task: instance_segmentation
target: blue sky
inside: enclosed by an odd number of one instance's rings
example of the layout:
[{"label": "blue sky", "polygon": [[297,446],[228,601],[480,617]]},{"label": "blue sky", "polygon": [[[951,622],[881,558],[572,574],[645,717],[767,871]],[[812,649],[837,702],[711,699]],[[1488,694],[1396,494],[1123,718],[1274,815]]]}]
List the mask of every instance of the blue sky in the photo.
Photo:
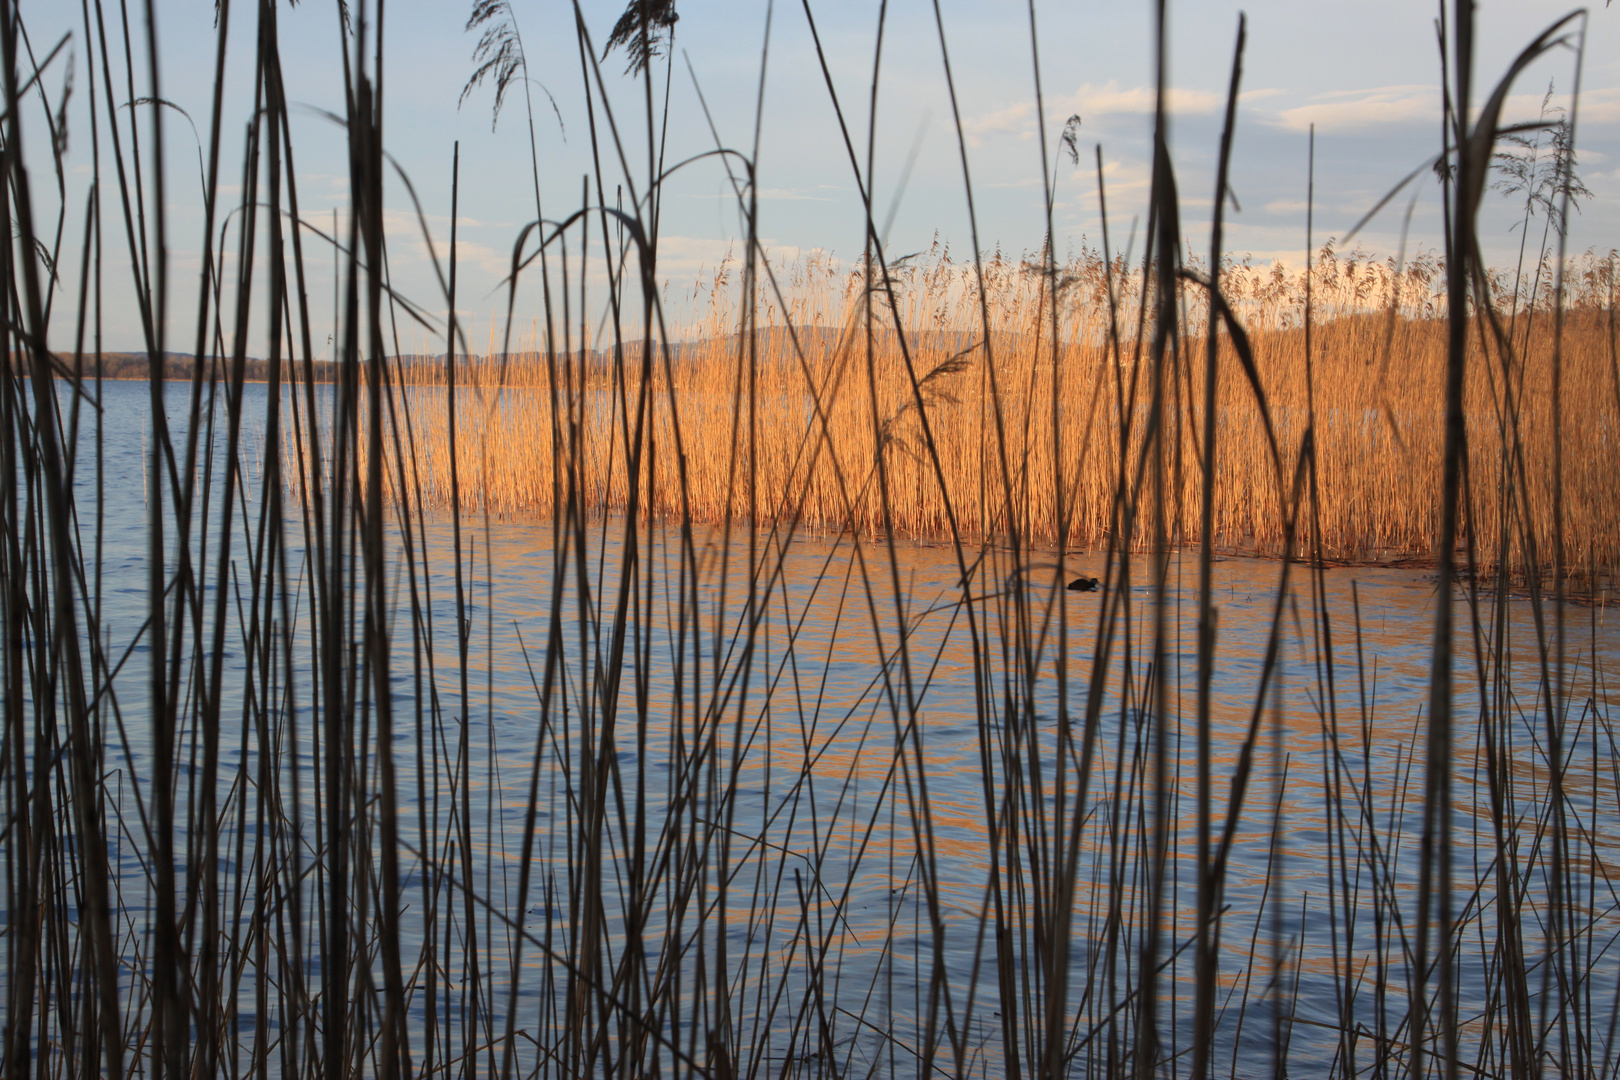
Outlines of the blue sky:
[{"label": "blue sky", "polygon": [[[1229,219],[1228,250],[1261,261],[1303,259],[1307,128],[1317,124],[1317,237],[1341,236],[1387,188],[1435,151],[1440,123],[1434,5],[1400,0],[1208,2],[1169,4],[1174,148],[1189,243],[1203,251],[1223,102],[1240,8],[1248,13],[1249,39],[1231,182],[1243,210]],[[464,31],[469,0],[390,0],[385,7],[385,142],[412,182],[442,253],[449,226],[451,146],[461,141],[461,307],[479,348],[517,232],[535,215],[525,102],[515,89],[493,130],[488,86],[458,104],[477,37]],[[1114,243],[1121,247],[1146,199],[1153,81],[1151,2],[1038,3],[1035,12],[1050,155],[1067,116],[1080,114],[1081,168],[1057,167],[1056,229],[1060,253],[1100,240],[1092,145],[1103,145]],[[762,237],[780,257],[817,250],[848,259],[860,254],[862,221],[854,182],[801,2],[778,2],[771,15],[759,153]],[[1042,238],[1041,169],[1028,4],[939,0],[967,138],[982,246],[1018,253],[1035,248]],[[970,251],[966,201],[931,2],[891,0],[880,71],[874,192],[895,254],[925,249],[938,237],[958,256]],[[769,6],[761,0],[683,0],[673,53],[667,161],[676,161],[716,146],[697,99],[700,87],[722,144],[746,151],[752,145]],[[342,111],[341,42],[336,3],[310,0],[279,10],[283,61],[291,101],[303,216],[325,224],[348,204],[344,136],[322,113]],[[572,6],[555,0],[512,0],[528,61],[545,216],[560,217],[578,206],[592,156]],[[1574,250],[1620,243],[1620,11],[1600,7],[1591,11],[1579,122],[1582,178],[1594,194],[1571,225]],[[724,171],[711,160],[686,169],[666,187],[660,269],[675,303],[737,246],[741,225]],[[87,60],[79,4],[23,5],[36,55],[70,38],[43,80],[54,109],[72,56],[64,245],[75,251],[92,170]],[[161,92],[206,132],[214,54],[213,4],[204,0],[157,0]],[[172,112],[167,123],[173,342],[190,341],[202,215],[193,129]],[[858,146],[864,148],[879,4],[870,0],[810,0],[836,90]],[[240,200],[240,137],[251,114],[255,7],[236,2],[230,25],[222,196],[225,207]],[[1477,95],[1486,92],[1521,47],[1568,8],[1541,0],[1481,3]],[[107,260],[104,346],[133,349],[140,341],[103,120]],[[390,181],[388,227],[394,285],[429,310],[444,311],[404,184]],[[601,68],[638,187],[646,187],[645,92],[616,55]],[[1565,49],[1539,62],[1517,84],[1510,119],[1533,118],[1550,81],[1562,97],[1574,83],[1575,55]],[[38,107],[23,117],[39,215],[52,228],[60,203]],[[1481,227],[1489,258],[1509,263],[1517,250],[1514,206],[1493,194]],[[1423,184],[1407,249],[1439,247],[1438,188]],[[309,249],[316,326],[330,327],[331,251]],[[1358,238],[1368,250],[1388,254],[1397,248],[1404,202]],[[582,5],[598,53],[623,3]],[[71,303],[58,303],[52,345],[71,349]],[[120,47],[113,36],[115,101],[127,101]],[[134,96],[153,92],[144,63],[137,56]],[[68,297],[77,294],[76,265],[62,267]],[[526,294],[521,313],[534,317],[537,298]]]}]

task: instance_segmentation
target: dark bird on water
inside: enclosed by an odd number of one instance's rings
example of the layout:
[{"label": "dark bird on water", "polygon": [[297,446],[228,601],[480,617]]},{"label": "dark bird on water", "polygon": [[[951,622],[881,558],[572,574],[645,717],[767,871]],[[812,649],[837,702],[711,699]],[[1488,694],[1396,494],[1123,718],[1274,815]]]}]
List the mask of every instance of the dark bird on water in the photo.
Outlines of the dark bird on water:
[{"label": "dark bird on water", "polygon": [[1082,576],[1069,582],[1067,586],[1068,591],[1087,592],[1097,591],[1099,586],[1098,578],[1092,577],[1086,577]]}]

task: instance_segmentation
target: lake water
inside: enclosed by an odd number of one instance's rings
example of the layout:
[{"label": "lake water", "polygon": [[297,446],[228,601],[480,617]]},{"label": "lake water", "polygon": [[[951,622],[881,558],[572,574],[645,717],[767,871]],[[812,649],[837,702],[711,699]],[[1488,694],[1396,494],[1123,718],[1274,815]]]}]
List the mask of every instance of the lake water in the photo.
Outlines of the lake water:
[{"label": "lake water", "polygon": [[[1055,580],[1105,572],[1105,554],[1032,554],[1019,574],[1006,551],[969,552],[969,587],[950,545],[706,528],[596,520],[571,538],[549,521],[487,520],[470,511],[460,525],[467,665],[458,662],[454,528],[444,513],[412,519],[410,564],[398,520],[390,520],[386,583],[402,903],[400,935],[413,1066],[498,1072],[509,1010],[516,1008],[518,1075],[568,1071],[544,1052],[567,1025],[569,973],[631,971],[614,996],[649,1012],[641,1027],[601,1014],[609,1059],[642,1035],[664,1044],[646,1053],[678,1073],[682,1054],[703,1064],[717,1029],[749,1075],[915,1075],[932,1030],[943,1072],[1005,1076],[1010,1032],[1024,1070],[1045,1021],[1028,1013],[1062,979],[1066,1074],[1104,1075],[1131,1067],[1145,934],[1159,897],[1158,1039],[1164,1073],[1191,1070],[1196,896],[1196,559],[1169,560],[1162,667],[1155,668],[1152,561],[1136,556],[1125,595],[1053,591]],[[1231,557],[1213,567],[1218,623],[1209,759],[1218,840],[1247,740],[1254,749],[1222,896],[1214,1069],[1225,1076],[1342,1074],[1352,1024],[1356,1071],[1403,1068],[1418,911],[1432,621],[1440,587],[1421,570],[1367,569],[1294,570],[1282,612],[1277,676],[1256,708],[1283,564]],[[1565,623],[1564,665],[1542,669],[1534,607],[1522,597],[1476,611],[1501,667],[1480,666],[1474,611],[1460,593],[1451,860],[1461,1062],[1495,1073],[1502,1040],[1500,854],[1513,864],[1532,1021],[1549,1063],[1578,1041],[1593,1076],[1610,1067],[1620,922],[1608,870],[1620,841],[1620,760],[1612,741],[1610,685],[1620,669],[1620,632],[1604,609],[1546,606],[1542,635]],[[323,860],[305,518],[286,516],[290,665],[254,669],[246,640],[265,442],[266,388],[250,385],[244,407],[249,486],[235,514],[217,802],[222,809],[221,932],[250,939],[264,864],[297,855],[304,924],[295,936],[290,895],[274,900],[284,974],[322,975],[315,866]],[[98,494],[88,413],[77,485],[82,547],[99,584],[107,656],[131,658],[112,683],[128,746],[109,738],[107,765],[127,1010],[138,1018],[150,960],[148,856],[133,792],[150,780],[147,620],[148,386],[110,382],[104,389],[105,472]],[[277,1032],[309,1039],[315,1015],[261,1002],[257,954],[244,947],[234,966],[236,1066],[244,1074],[267,1039],[270,1072],[293,1060]],[[1546,673],[1563,680],[1562,928],[1548,919],[1553,871]],[[380,791],[374,702],[363,693],[353,722],[355,781],[370,800]],[[1074,883],[1066,962],[1055,960],[1051,901],[1061,880]],[[196,767],[194,727],[181,726],[181,807],[209,779]],[[257,716],[274,730],[277,790],[260,792]],[[366,800],[353,837],[377,874],[378,804]],[[1085,723],[1100,626],[1110,627],[1100,707]],[[373,949],[352,985],[381,995],[384,958]],[[203,611],[213,611],[219,541],[209,541]],[[593,782],[605,810],[594,830],[579,808]],[[520,900],[525,828],[533,815],[531,876]],[[1165,826],[1163,883],[1155,883],[1154,827]],[[183,420],[188,387],[169,387],[169,416]],[[1497,804],[1484,780],[1488,750],[1498,758]],[[224,412],[209,455],[217,493]],[[356,1004],[352,1023],[374,1033],[379,1017]],[[249,684],[275,687],[269,709],[247,694]],[[356,910],[349,932],[367,936],[376,920]],[[573,944],[593,924],[597,956]],[[627,535],[635,534],[638,559],[625,577]]]}]

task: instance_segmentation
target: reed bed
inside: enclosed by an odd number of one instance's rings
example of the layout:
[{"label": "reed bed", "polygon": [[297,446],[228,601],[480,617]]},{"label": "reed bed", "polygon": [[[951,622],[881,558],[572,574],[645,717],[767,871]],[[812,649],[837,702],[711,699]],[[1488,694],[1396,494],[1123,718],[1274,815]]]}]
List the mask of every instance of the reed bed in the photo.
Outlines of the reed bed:
[{"label": "reed bed", "polygon": [[[1061,398],[1052,435],[1053,366],[1040,263],[987,259],[984,294],[992,328],[985,348],[973,268],[936,250],[916,264],[890,271],[900,314],[875,313],[869,388],[866,384],[863,274],[815,261],[777,267],[781,298],[761,288],[754,305],[767,320],[780,302],[787,321],[759,329],[751,346],[738,336],[723,268],[710,291],[715,308],[705,322],[672,329],[669,358],[654,363],[648,388],[652,441],[667,452],[645,459],[638,482],[645,514],[710,523],[745,516],[824,531],[941,540],[954,525],[976,545],[1016,536],[1032,544],[1103,548],[1109,540],[1121,463],[1140,459],[1145,424],[1144,342],[1109,339],[1109,322],[1139,326],[1141,271],[1090,253],[1058,269]],[[1432,563],[1438,541],[1447,337],[1441,263],[1336,255],[1329,245],[1314,259],[1317,508],[1295,540],[1330,561]],[[1467,518],[1481,535],[1509,535],[1508,549],[1479,551],[1474,566],[1483,573],[1550,574],[1555,438],[1562,440],[1563,566],[1586,587],[1602,589],[1620,551],[1620,476],[1610,465],[1620,406],[1609,305],[1614,260],[1587,255],[1569,295],[1558,356],[1564,393],[1583,403],[1580,426],[1554,425],[1552,314],[1546,301],[1528,304],[1507,273],[1493,273],[1493,318],[1472,320],[1465,405],[1470,421]],[[544,354],[530,346],[501,361],[469,359],[461,376],[478,384],[458,405],[462,507],[502,518],[554,514],[559,496],[552,432],[565,413]],[[1216,414],[1225,447],[1215,479],[1214,542],[1220,550],[1276,557],[1285,552],[1286,499],[1254,391],[1229,340],[1222,338]],[[1293,475],[1308,417],[1304,272],[1228,264],[1221,289],[1244,319],[1259,388],[1282,449],[1282,476]],[[630,495],[623,405],[640,394],[633,361],[621,383],[606,350],[571,358],[585,402],[576,453],[588,513],[623,513]],[[1198,457],[1207,306],[1202,289],[1185,284],[1175,300],[1188,319],[1171,424],[1174,471],[1162,530],[1173,545],[1196,545],[1201,534]],[[444,393],[412,393],[423,499],[441,509],[452,501]],[[918,411],[929,413],[943,484],[923,454]],[[886,509],[873,479],[880,443],[889,484]],[[736,384],[740,355],[754,366],[747,395]],[[753,443],[733,445],[738,424],[757,425]],[[901,339],[919,380],[920,408],[908,377]],[[1514,459],[1523,476],[1505,483],[1501,463]],[[1138,532],[1138,545],[1157,533],[1150,515]],[[1061,474],[1069,485],[1060,500],[1051,479]],[[1512,336],[1506,353],[1493,332]],[[754,496],[739,481],[753,472]]]},{"label": "reed bed", "polygon": [[[388,276],[380,4],[341,10],[351,214],[341,237],[300,216],[276,3],[219,4],[196,325],[173,325],[162,81],[153,21],[82,4],[92,175],[83,248],[65,252],[22,127],[56,123],[17,4],[0,0],[4,90],[0,302],[11,362],[0,380],[0,953],[0,1072],[4,1079],[766,1077],[1612,1077],[1620,1060],[1620,761],[1610,684],[1619,652],[1602,608],[1564,602],[1614,558],[1603,450],[1617,398],[1611,259],[1570,259],[1558,231],[1512,280],[1479,266],[1473,226],[1499,136],[1501,102],[1527,64],[1579,40],[1569,19],[1532,41],[1489,98],[1475,98],[1473,5],[1459,0],[1441,24],[1451,116],[1437,171],[1452,226],[1444,256],[1395,265],[1322,254],[1308,278],[1226,264],[1221,223],[1246,36],[1239,21],[1207,259],[1186,260],[1161,93],[1145,263],[1085,256],[1074,266],[978,256],[887,265],[870,208],[858,273],[821,263],[774,267],[759,247],[751,156],[724,154],[748,231],[734,281],[696,327],[666,325],[656,255],[663,175],[600,168],[577,211],[524,228],[497,360],[476,362],[451,315],[436,386],[391,345],[396,314],[457,309],[457,184],[435,298],[398,297]],[[672,52],[673,0],[635,0],[607,33],[573,8],[596,161],[624,161],[605,52],[649,104]],[[530,84],[512,7],[478,0],[476,74],[501,96]],[[140,309],[147,383],[104,380],[103,293],[118,288]],[[331,377],[317,373],[305,270],[331,244],[341,269]],[[1436,574],[1338,573],[1331,562],[1427,550]],[[246,122],[236,203],[223,194],[220,131]],[[225,80],[252,70],[252,115],[227,115]],[[648,160],[686,160],[647,107]],[[1573,156],[1560,165],[1534,207],[1568,206]],[[231,19],[254,19],[252,63],[229,52]],[[52,341],[48,311],[73,311],[74,341]],[[855,114],[829,72],[826,91],[847,133]],[[1270,564],[1220,559],[1224,546],[1281,554]],[[52,127],[50,173],[66,176],[68,144]],[[607,279],[606,295],[570,308],[575,286]],[[866,192],[872,170],[847,137],[852,176]],[[263,354],[265,388],[247,385],[249,351]],[[176,349],[193,357],[187,380],[166,379]],[[949,82],[949,23],[935,12]]]}]

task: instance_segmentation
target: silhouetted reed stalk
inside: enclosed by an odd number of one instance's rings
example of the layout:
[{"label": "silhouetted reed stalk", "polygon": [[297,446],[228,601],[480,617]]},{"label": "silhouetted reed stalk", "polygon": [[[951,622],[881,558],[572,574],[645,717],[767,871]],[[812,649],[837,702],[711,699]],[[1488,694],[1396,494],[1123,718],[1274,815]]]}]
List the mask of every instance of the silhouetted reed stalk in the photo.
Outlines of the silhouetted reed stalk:
[{"label": "silhouetted reed stalk", "polygon": [[[1472,7],[1461,1],[1443,19],[1447,252],[1379,266],[1315,246],[1315,139],[1309,141],[1305,271],[1274,276],[1228,262],[1222,248],[1247,25],[1240,20],[1219,152],[1208,264],[1188,263],[1167,125],[1164,4],[1158,5],[1153,177],[1141,252],[1116,253],[1097,147],[1102,252],[1060,265],[1052,219],[1060,157],[1080,164],[1073,117],[1052,153],[1038,64],[1033,69],[1046,233],[1029,265],[983,254],[945,17],[934,9],[974,253],[970,263],[896,261],[885,247],[876,148],[889,11],[880,7],[869,82],[841,87],[808,0],[801,4],[863,212],[863,257],[851,269],[773,263],[759,237],[758,159],[774,11],[768,16],[750,148],[669,146],[674,3],[634,0],[599,48],[583,6],[573,18],[594,168],[566,217],[545,218],[526,61],[511,6],[480,0],[477,84],[524,82],[536,207],[513,246],[504,324],[480,360],[458,321],[460,153],[454,146],[445,262],[408,176],[388,160],[380,7],[339,8],[350,212],[326,225],[301,215],[275,4],[260,0],[238,205],[218,206],[231,3],[219,6],[193,349],[185,381],[168,388],[169,242],[154,5],[137,22],[85,0],[93,173],[81,250],[64,253],[64,141],[53,137],[57,221],[44,225],[23,153],[42,79],[14,3],[2,13],[5,370],[0,383],[4,1076],[402,1077],[1004,1075],[1610,1076],[1618,1058],[1620,901],[1610,880],[1620,796],[1600,609],[1567,602],[1576,589],[1600,599],[1620,548],[1607,441],[1620,412],[1612,259],[1570,260],[1563,244],[1574,156],[1559,157],[1551,284],[1486,271],[1474,225],[1513,80],[1585,25],[1564,19],[1530,45],[1475,111]],[[709,320],[674,326],[658,281],[661,203],[670,175],[719,165],[746,224],[735,291],[717,290]],[[103,379],[103,196],[114,188],[147,362],[144,555],[132,558],[115,385]],[[1337,564],[1394,554],[1434,560],[1434,625],[1421,667],[1362,605],[1378,570],[1344,588]],[[390,280],[383,183],[392,167],[413,205],[440,295],[403,297]],[[334,253],[333,370],[316,362],[307,272],[324,244]],[[1275,554],[1276,587],[1240,604],[1225,549]],[[144,597],[105,587],[104,569],[145,560]],[[50,311],[74,303],[72,357],[52,351]],[[638,106],[623,112],[606,56],[622,48]],[[443,346],[428,364],[402,357],[401,323]],[[1088,545],[1094,597],[1065,588]],[[1391,697],[1389,685],[1427,684],[1426,705]]]}]

